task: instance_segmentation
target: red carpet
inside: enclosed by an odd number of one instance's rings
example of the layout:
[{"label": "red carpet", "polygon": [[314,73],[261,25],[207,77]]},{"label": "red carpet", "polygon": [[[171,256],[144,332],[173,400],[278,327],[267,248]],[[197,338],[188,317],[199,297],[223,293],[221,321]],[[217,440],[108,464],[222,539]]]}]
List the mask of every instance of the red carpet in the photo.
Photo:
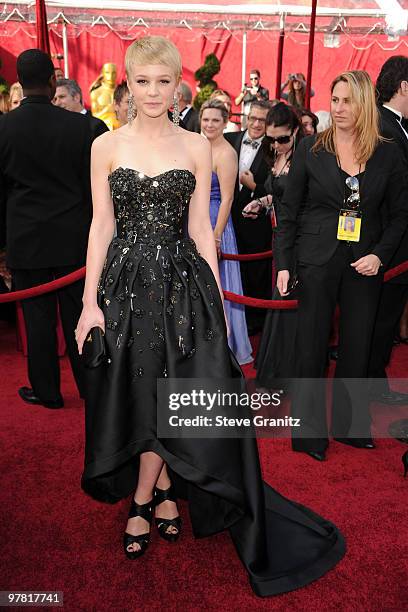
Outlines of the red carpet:
[{"label": "red carpet", "polygon": [[[258,599],[253,593],[227,534],[201,540],[193,540],[185,506],[181,507],[185,529],[179,544],[171,545],[153,535],[151,547],[143,558],[134,562],[126,560],[121,549],[122,531],[126,523],[128,500],[111,507],[97,503],[83,495],[79,486],[83,456],[83,408],[76,396],[66,358],[62,360],[62,378],[66,409],[57,411],[27,406],[17,396],[17,387],[27,383],[24,358],[16,352],[14,331],[1,323],[0,368],[2,374],[1,421],[1,539],[2,545],[0,590],[64,591],[64,609],[70,612],[84,611],[187,610],[256,610],[336,612],[398,612],[406,606],[408,521],[406,512],[408,480],[402,478],[401,455],[408,447],[394,440],[380,440],[376,451],[357,450],[334,443],[330,447],[328,463],[320,464],[300,454],[291,453],[288,440],[260,440],[261,459],[265,479],[282,493],[309,506],[338,525],[347,538],[348,551],[344,560],[321,580],[301,590],[267,600]],[[407,373],[408,346],[400,346],[395,350],[390,372],[396,378]]]}]

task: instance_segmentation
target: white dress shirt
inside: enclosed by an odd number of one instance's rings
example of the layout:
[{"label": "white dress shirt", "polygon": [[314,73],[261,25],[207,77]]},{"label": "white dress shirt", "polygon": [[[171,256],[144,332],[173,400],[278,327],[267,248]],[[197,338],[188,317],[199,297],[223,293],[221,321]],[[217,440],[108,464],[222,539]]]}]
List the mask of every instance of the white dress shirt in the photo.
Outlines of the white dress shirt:
[{"label": "white dress shirt", "polygon": [[192,105],[188,105],[180,112],[180,116],[181,120],[183,120],[185,116],[189,111],[192,107]]},{"label": "white dress shirt", "polygon": [[403,116],[401,112],[385,104],[383,104],[383,107],[394,113],[398,118],[398,121],[402,130],[407,138],[408,140],[408,133],[403,126],[402,122]]},{"label": "white dress shirt", "polygon": [[[244,143],[245,140],[249,138],[247,130],[246,130],[242,139],[239,158],[239,173],[250,169],[251,166],[260,147],[264,137],[263,136],[257,139],[254,139],[253,142],[259,143],[258,148],[254,148],[250,145]],[[239,189],[242,190],[242,184],[240,184]]]}]

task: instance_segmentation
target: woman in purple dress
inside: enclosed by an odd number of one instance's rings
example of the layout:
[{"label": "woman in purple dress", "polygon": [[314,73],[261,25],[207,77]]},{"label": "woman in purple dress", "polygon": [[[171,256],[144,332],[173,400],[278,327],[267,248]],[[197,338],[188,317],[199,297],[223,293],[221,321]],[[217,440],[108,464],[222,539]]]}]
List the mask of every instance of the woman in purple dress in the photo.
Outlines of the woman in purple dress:
[{"label": "woman in purple dress", "polygon": [[[202,132],[211,143],[213,164],[210,203],[210,217],[219,258],[222,252],[234,254],[238,253],[235,235],[230,214],[238,168],[237,156],[233,148],[223,137],[223,131],[228,121],[228,112],[223,102],[213,98],[203,104],[200,111],[200,120]],[[240,365],[252,362],[251,347],[248,335],[244,309],[242,305],[227,301],[224,303],[226,315],[230,327],[229,345]],[[221,283],[224,290],[243,295],[243,291],[239,265],[238,261],[220,260],[219,267]]]}]

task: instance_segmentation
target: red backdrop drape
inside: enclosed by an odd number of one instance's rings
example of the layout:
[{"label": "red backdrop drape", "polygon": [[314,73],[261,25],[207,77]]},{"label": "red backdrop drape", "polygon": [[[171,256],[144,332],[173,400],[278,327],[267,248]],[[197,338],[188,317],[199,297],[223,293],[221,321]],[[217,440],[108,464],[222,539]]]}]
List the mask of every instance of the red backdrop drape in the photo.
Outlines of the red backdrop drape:
[{"label": "red backdrop drape", "polygon": [[36,32],[37,40],[36,44],[37,48],[49,54],[50,54],[50,45],[48,29],[47,22],[47,15],[46,11],[45,0],[36,0]]}]

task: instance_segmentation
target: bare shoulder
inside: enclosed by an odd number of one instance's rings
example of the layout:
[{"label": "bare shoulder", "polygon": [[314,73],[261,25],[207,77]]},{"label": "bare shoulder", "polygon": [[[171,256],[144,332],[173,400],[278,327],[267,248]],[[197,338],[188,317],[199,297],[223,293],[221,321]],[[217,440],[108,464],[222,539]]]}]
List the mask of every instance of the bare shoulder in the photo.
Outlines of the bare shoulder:
[{"label": "bare shoulder", "polygon": [[106,131],[95,139],[92,144],[92,150],[93,154],[98,153],[104,153],[111,149],[114,144],[117,137],[114,131]]},{"label": "bare shoulder", "polygon": [[115,153],[118,145],[123,138],[123,134],[118,133],[124,128],[120,128],[116,130],[104,132],[93,141],[91,152],[93,163],[98,165],[100,167],[106,168],[107,172],[110,172],[114,161]]},{"label": "bare shoulder", "polygon": [[236,162],[238,160],[238,156],[236,151],[233,147],[228,141],[224,139],[223,148],[222,147],[223,156],[226,161],[232,161]]},{"label": "bare shoulder", "polygon": [[204,136],[200,134],[195,132],[191,132],[187,130],[183,130],[183,137],[187,146],[193,151],[205,151],[211,149],[210,145],[208,141]]},{"label": "bare shoulder", "polygon": [[209,166],[211,162],[211,146],[208,140],[203,135],[185,130],[183,130],[183,134],[182,136],[184,143],[189,155],[192,159],[197,170],[203,166],[207,161]]},{"label": "bare shoulder", "polygon": [[218,172],[222,172],[229,171],[235,172],[238,162],[238,157],[236,152],[230,144],[226,141],[225,141],[213,151],[213,158],[214,164]]}]

